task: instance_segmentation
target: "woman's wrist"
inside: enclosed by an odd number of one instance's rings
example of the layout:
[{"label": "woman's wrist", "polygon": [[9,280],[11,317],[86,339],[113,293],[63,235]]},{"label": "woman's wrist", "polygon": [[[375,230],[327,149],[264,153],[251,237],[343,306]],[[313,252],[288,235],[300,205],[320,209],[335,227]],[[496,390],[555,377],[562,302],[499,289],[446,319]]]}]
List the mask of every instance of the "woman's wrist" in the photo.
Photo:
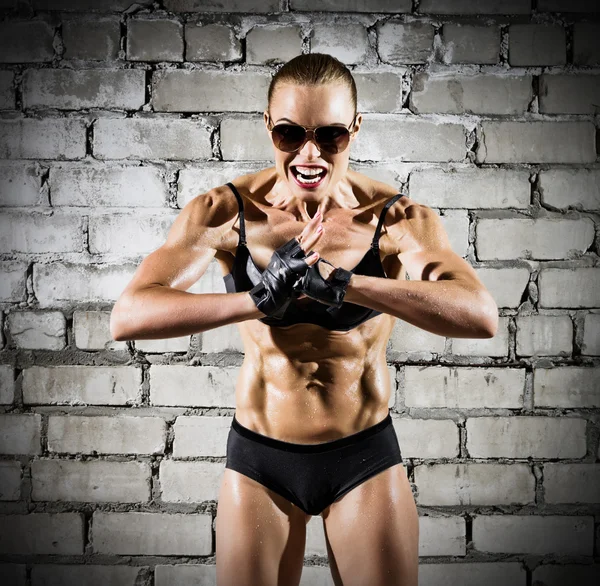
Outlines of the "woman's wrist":
[{"label": "woman's wrist", "polygon": [[360,282],[362,275],[358,275],[354,273],[351,276],[346,288],[346,292],[344,298],[344,302],[348,302],[352,303],[357,301],[357,295],[360,289]]}]

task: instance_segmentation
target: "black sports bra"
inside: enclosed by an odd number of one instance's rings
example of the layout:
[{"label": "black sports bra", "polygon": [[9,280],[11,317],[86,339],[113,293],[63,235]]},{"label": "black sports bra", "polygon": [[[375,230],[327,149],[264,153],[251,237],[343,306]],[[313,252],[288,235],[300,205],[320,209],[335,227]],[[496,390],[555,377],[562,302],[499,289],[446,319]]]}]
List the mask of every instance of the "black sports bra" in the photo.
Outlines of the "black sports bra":
[{"label": "black sports bra", "polygon": [[[299,323],[313,323],[330,330],[347,331],[382,313],[360,305],[344,302],[340,308],[333,307],[308,298],[299,303],[292,299],[281,319],[266,316],[259,321],[271,326],[281,327]],[[261,281],[262,270],[256,266],[246,244],[243,201],[235,186],[230,182],[226,183],[232,190],[238,202],[240,219],[239,240],[232,271],[223,278],[228,293],[248,291]],[[379,256],[379,241],[381,229],[387,210],[404,194],[398,193],[389,200],[384,206],[370,247],[361,260],[351,271],[357,274],[387,278]],[[308,270],[319,270],[315,263]]]}]

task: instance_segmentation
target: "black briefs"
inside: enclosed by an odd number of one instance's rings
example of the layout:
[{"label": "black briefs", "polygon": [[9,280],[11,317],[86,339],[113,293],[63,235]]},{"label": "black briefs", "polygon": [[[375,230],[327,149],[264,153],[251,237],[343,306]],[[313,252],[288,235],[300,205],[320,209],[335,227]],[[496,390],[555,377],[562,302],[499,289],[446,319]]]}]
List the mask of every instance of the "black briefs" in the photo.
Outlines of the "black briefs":
[{"label": "black briefs", "polygon": [[300,444],[286,442],[260,434],[241,425],[234,416],[227,440],[227,467],[251,478],[284,497],[310,515],[318,515],[332,503],[363,482],[395,464],[402,462],[401,452],[389,410],[388,415],[375,425],[348,436],[327,442],[315,444]]}]

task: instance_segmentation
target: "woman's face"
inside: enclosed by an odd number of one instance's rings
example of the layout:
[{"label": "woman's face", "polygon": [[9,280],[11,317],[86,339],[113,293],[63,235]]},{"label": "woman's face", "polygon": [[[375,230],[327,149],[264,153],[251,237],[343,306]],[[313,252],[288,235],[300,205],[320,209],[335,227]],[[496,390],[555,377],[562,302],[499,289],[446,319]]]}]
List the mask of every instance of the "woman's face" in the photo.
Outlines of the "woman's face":
[{"label": "woman's face", "polygon": [[[276,170],[278,175],[289,187],[292,193],[305,198],[329,192],[347,173],[351,143],[356,137],[363,117],[358,113],[354,125],[350,127],[355,115],[349,88],[342,84],[328,84],[317,86],[307,86],[292,84],[277,85],[269,109],[263,114],[267,130],[278,123],[295,124],[313,128],[319,126],[338,125],[345,126],[354,132],[346,149],[335,154],[319,150],[312,136],[298,151],[290,153],[279,150],[273,144]],[[295,174],[295,167],[302,165],[317,165],[325,168],[325,177],[314,187],[300,184]]]}]

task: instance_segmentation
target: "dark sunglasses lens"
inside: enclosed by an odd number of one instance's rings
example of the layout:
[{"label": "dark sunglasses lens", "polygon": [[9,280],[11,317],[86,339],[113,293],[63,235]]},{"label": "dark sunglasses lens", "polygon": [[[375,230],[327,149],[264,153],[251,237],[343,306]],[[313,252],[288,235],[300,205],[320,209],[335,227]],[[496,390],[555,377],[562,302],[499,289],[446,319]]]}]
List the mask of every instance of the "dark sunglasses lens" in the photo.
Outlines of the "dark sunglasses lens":
[{"label": "dark sunglasses lens", "polygon": [[350,135],[348,129],[340,126],[324,126],[326,127],[321,127],[316,130],[316,139],[319,146],[324,150],[334,154],[343,151],[348,145]]},{"label": "dark sunglasses lens", "polygon": [[281,124],[282,125],[276,125],[272,130],[273,139],[276,147],[284,151],[293,151],[300,147],[304,140],[306,133],[302,126]]}]

